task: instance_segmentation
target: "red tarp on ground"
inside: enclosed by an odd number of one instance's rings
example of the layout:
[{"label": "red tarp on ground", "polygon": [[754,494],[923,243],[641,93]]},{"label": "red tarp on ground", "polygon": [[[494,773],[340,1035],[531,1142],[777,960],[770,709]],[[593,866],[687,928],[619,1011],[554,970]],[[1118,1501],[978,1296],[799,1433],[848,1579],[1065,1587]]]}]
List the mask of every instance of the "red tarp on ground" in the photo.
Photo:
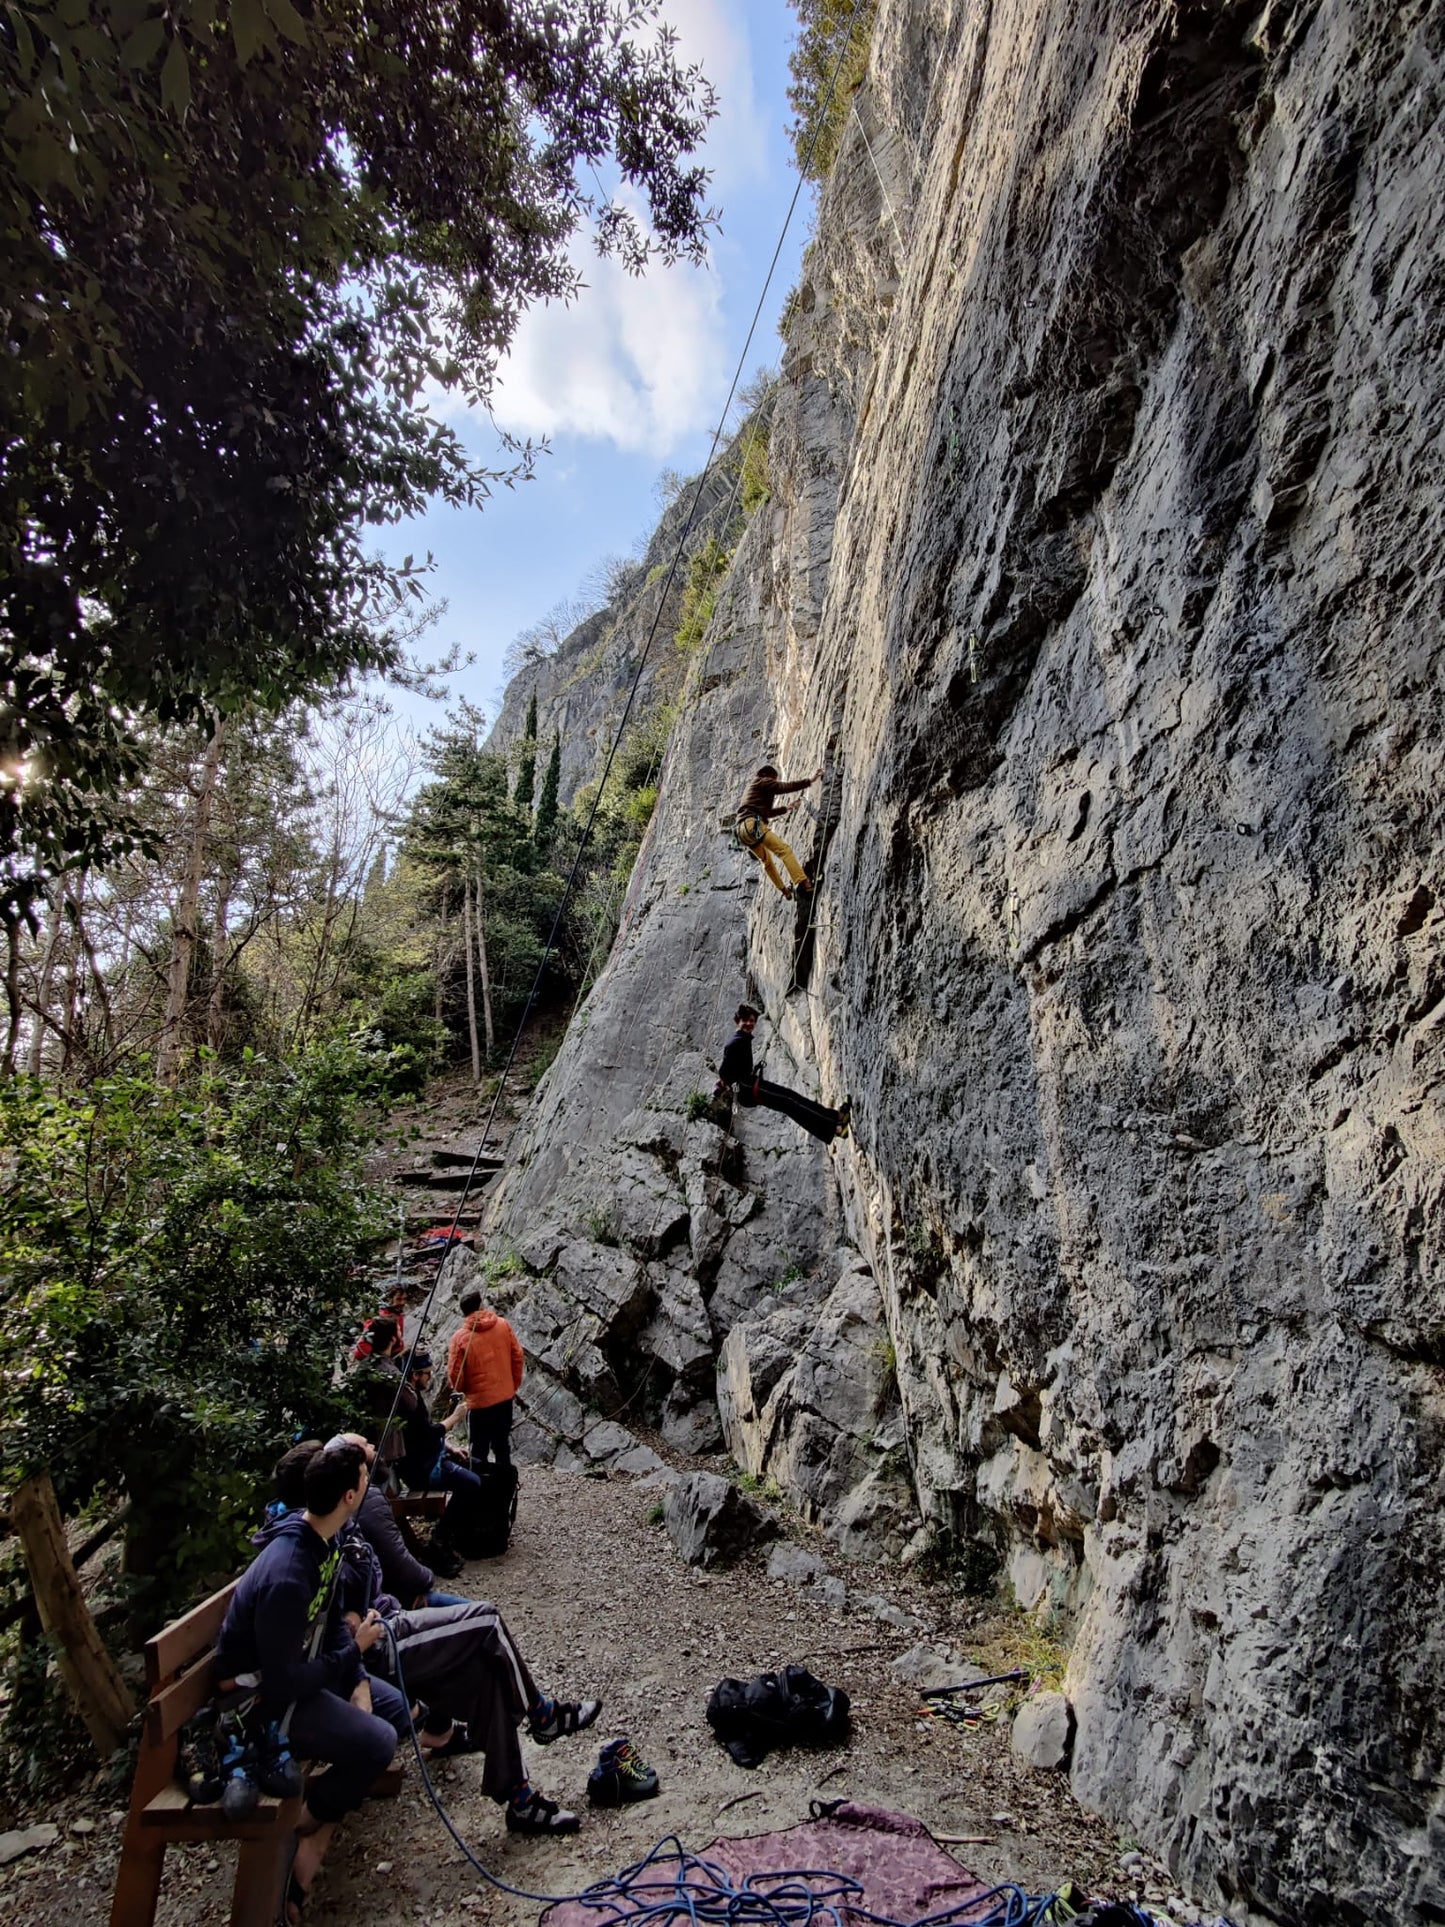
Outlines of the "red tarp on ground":
[{"label": "red tarp on ground", "polygon": [[[938,1913],[963,1909],[986,1894],[985,1885],[944,1850],[917,1819],[883,1809],[839,1800],[823,1817],[774,1833],[714,1841],[701,1855],[738,1887],[750,1880],[765,1892],[775,1891],[776,1876],[792,1872],[813,1874],[807,1886],[821,1897],[832,1884],[815,1876],[832,1874],[856,1881],[862,1892],[837,1902],[841,1927],[850,1927],[854,1907],[896,1922],[916,1922]],[[598,1898],[598,1903],[570,1900],[553,1905],[542,1917],[545,1927],[602,1927],[667,1902],[669,1885],[679,1875],[675,1849],[672,1859],[653,1862],[630,1893]],[[685,1872],[686,1885],[700,1896],[707,1880],[692,1859]]]}]

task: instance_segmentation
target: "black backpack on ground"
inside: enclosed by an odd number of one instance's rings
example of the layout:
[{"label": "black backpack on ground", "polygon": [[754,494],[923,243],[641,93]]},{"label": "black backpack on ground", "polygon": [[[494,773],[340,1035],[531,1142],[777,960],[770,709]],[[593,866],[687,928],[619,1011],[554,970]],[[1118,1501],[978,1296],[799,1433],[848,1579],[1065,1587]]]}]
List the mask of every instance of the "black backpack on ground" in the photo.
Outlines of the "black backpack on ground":
[{"label": "black backpack on ground", "polygon": [[[515,1466],[502,1467],[489,1463],[472,1467],[481,1484],[481,1492],[474,1508],[466,1508],[468,1515],[448,1530],[446,1540],[465,1560],[499,1557],[507,1550],[517,1513],[519,1482]],[[447,1512],[452,1513],[456,1503],[455,1498]]]},{"label": "black backpack on ground", "polygon": [[739,1766],[756,1767],[774,1747],[793,1745],[823,1746],[841,1743],[848,1731],[850,1701],[845,1691],[825,1685],[802,1666],[790,1666],[746,1680],[722,1678],[709,1697],[705,1715],[717,1738]]}]

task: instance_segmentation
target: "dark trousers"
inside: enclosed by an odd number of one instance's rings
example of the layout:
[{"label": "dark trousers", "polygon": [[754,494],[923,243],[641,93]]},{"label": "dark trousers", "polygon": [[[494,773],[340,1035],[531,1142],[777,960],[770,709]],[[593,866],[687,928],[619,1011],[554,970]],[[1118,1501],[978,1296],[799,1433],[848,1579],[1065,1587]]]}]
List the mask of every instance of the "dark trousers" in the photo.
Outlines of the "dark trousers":
[{"label": "dark trousers", "polygon": [[408,1734],[407,1704],[400,1693],[384,1680],[371,1680],[373,1713],[366,1713],[335,1692],[323,1691],[295,1703],[289,1727],[289,1746],[295,1758],[329,1762],[327,1771],[309,1782],[306,1799],[310,1812],[319,1823],[332,1823],[358,1808],[378,1776],[391,1764],[399,1735]]},{"label": "dark trousers", "polygon": [[398,1613],[388,1622],[396,1639],[397,1655],[385,1637],[370,1650],[367,1661],[389,1679],[395,1678],[397,1657],[408,1698],[425,1700],[434,1716],[441,1713],[463,1720],[485,1754],[481,1787],[493,1800],[505,1800],[526,1778],[518,1727],[541,1696],[495,1604],[469,1601],[463,1605]]},{"label": "dark trousers", "polygon": [[469,1431],[471,1456],[475,1462],[485,1463],[490,1453],[494,1454],[497,1465],[504,1469],[510,1467],[510,1433],[512,1425],[513,1401],[509,1399],[486,1407],[472,1409],[469,1414]]},{"label": "dark trousers", "polygon": [[810,1134],[825,1143],[831,1142],[837,1133],[839,1113],[835,1109],[824,1106],[790,1089],[760,1078],[756,1085],[756,1102],[791,1118]]}]

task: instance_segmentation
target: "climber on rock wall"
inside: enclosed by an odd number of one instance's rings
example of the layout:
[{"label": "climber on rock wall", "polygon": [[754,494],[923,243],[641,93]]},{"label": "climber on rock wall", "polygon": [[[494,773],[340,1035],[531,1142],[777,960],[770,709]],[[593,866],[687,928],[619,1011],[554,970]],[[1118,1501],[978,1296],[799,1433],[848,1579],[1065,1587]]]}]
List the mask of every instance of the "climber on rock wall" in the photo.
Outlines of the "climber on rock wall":
[{"label": "climber on rock wall", "polygon": [[827,1107],[794,1091],[763,1079],[752,1064],[752,1039],[760,1013],[752,1006],[742,1003],[734,1014],[738,1028],[724,1049],[717,1088],[720,1094],[729,1087],[735,1088],[738,1101],[748,1108],[759,1104],[791,1118],[824,1144],[849,1134],[852,1108],[847,1100],[840,1108]]},{"label": "climber on rock wall", "polygon": [[[797,807],[796,803],[779,807],[776,802],[777,796],[805,790],[821,779],[822,769],[809,778],[790,782],[781,780],[777,768],[764,764],[757,770],[736,810],[734,834],[739,845],[762,864],[771,882],[787,898],[812,891],[813,885],[789,844],[768,828],[769,820]],[[791,885],[785,884],[774,861],[774,856],[781,859],[791,879]]]}]

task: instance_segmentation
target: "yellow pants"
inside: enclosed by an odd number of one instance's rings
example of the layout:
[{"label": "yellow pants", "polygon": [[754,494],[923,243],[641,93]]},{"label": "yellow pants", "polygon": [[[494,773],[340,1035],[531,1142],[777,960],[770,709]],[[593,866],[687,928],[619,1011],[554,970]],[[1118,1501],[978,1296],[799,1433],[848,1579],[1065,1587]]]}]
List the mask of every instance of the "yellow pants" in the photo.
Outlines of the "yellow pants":
[{"label": "yellow pants", "polygon": [[806,882],[806,873],[788,843],[769,828],[761,818],[749,816],[739,825],[740,839],[750,855],[760,861],[775,888],[784,893],[786,887],[774,861],[775,856],[781,859],[793,884]]}]

